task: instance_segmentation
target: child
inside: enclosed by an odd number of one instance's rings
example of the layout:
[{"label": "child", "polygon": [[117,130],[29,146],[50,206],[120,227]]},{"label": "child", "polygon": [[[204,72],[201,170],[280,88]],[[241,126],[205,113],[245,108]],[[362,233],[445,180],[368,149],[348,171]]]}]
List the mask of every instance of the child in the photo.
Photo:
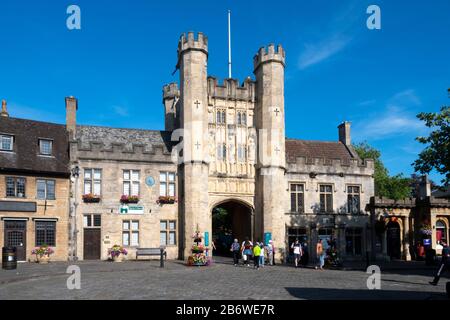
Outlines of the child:
[{"label": "child", "polygon": [[258,242],[257,242],[253,249],[254,263],[254,267],[255,269],[259,269],[259,265],[261,250],[261,248]]}]

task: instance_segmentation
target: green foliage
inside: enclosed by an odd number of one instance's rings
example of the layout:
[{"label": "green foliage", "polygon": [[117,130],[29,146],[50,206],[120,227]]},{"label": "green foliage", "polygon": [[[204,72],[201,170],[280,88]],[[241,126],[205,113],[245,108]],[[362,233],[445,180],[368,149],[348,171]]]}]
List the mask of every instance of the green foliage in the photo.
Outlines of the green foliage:
[{"label": "green foliage", "polygon": [[426,126],[434,130],[426,137],[419,137],[415,139],[427,147],[419,154],[419,158],[413,164],[416,171],[425,174],[429,174],[433,169],[444,176],[442,182],[445,186],[450,184],[450,107],[441,107],[440,113],[421,113],[416,116],[421,120],[424,121]]},{"label": "green foliage", "polygon": [[400,174],[391,177],[387,168],[386,168],[381,160],[381,152],[371,146],[366,141],[353,146],[358,155],[362,159],[373,159],[375,166],[374,174],[375,186],[375,195],[397,200],[411,196],[411,180]]}]

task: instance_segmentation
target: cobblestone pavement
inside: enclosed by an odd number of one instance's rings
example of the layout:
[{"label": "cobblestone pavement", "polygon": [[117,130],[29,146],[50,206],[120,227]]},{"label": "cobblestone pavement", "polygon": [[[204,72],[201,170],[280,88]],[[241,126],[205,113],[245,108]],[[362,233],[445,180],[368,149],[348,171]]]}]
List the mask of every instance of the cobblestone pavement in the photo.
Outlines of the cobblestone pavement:
[{"label": "cobblestone pavement", "polygon": [[10,271],[0,270],[0,299],[41,299],[45,300],[62,299],[200,299],[247,299],[251,300],[270,299],[369,299],[396,299],[439,300],[446,299],[445,284],[450,279],[444,277],[437,288],[428,284],[434,272],[434,268],[425,268],[410,264],[387,270],[382,269],[382,277],[381,290],[368,290],[366,284],[369,275],[356,269],[319,271],[312,268],[296,269],[290,266],[271,266],[258,270],[242,266],[234,267],[226,258],[219,258],[211,267],[188,267],[177,261],[166,262],[165,269],[160,269],[158,261],[147,261],[116,263],[108,262],[78,262],[81,272],[81,290],[68,290],[66,284],[69,275],[65,272],[70,263],[51,263],[47,265],[29,264],[19,264],[18,269]]}]

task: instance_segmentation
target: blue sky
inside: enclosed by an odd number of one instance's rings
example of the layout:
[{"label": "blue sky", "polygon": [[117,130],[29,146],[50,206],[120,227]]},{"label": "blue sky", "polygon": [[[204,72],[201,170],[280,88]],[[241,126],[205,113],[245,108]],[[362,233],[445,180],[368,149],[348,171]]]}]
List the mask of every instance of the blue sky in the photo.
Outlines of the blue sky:
[{"label": "blue sky", "polygon": [[[411,166],[422,146],[413,140],[416,136],[426,134],[427,130],[414,116],[421,111],[437,111],[443,105],[450,103],[446,90],[450,85],[450,0],[421,1],[309,0],[250,1],[226,0],[156,1],[144,0],[124,1],[60,0],[20,1],[0,2],[0,98],[7,99],[11,116],[63,123],[65,119],[64,96],[73,95],[79,99],[78,123],[162,130],[164,126],[161,92],[163,84],[178,80],[178,74],[172,76],[176,61],[177,40],[183,31],[203,31],[209,38],[209,74],[221,79],[227,76],[227,8],[232,10],[234,77],[242,80],[252,74],[252,57],[261,46],[271,43],[281,43],[287,51],[286,90],[286,136],[293,138],[316,140],[337,140],[337,125],[344,120],[352,121],[353,141],[367,141],[382,151],[384,161],[392,174],[400,173],[411,174],[413,170]],[[373,3],[381,6],[382,30],[368,30],[366,26],[366,8]],[[72,3],[81,7],[81,30],[66,29],[66,9]],[[439,176],[432,174],[432,179],[439,180]]]}]

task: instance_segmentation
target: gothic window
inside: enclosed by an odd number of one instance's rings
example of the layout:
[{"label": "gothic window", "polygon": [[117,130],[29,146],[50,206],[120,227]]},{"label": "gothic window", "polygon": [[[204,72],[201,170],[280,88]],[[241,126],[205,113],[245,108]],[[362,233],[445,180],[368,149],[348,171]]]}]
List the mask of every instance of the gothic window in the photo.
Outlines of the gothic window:
[{"label": "gothic window", "polygon": [[333,196],[332,192],[333,188],[332,185],[320,185],[320,212],[325,213],[333,212]]},{"label": "gothic window", "polygon": [[242,113],[238,112],[237,117],[237,125],[241,125],[242,123],[242,119],[241,114]]},{"label": "gothic window", "polygon": [[238,144],[238,161],[243,162],[247,161],[246,160],[247,154],[247,150],[245,145],[240,144],[239,146]]},{"label": "gothic window", "polygon": [[358,186],[349,186],[347,187],[348,199],[347,203],[348,209],[348,213],[354,214],[358,214],[360,211],[360,187]]},{"label": "gothic window", "polygon": [[223,152],[222,156],[223,160],[226,160],[227,158],[227,148],[226,144],[223,144]]},{"label": "gothic window", "polygon": [[298,213],[304,213],[304,185],[302,184],[290,184],[291,205],[291,212]]},{"label": "gothic window", "polygon": [[246,125],[247,124],[246,113],[244,113],[246,112],[242,113],[242,118],[241,123],[242,125]]}]

